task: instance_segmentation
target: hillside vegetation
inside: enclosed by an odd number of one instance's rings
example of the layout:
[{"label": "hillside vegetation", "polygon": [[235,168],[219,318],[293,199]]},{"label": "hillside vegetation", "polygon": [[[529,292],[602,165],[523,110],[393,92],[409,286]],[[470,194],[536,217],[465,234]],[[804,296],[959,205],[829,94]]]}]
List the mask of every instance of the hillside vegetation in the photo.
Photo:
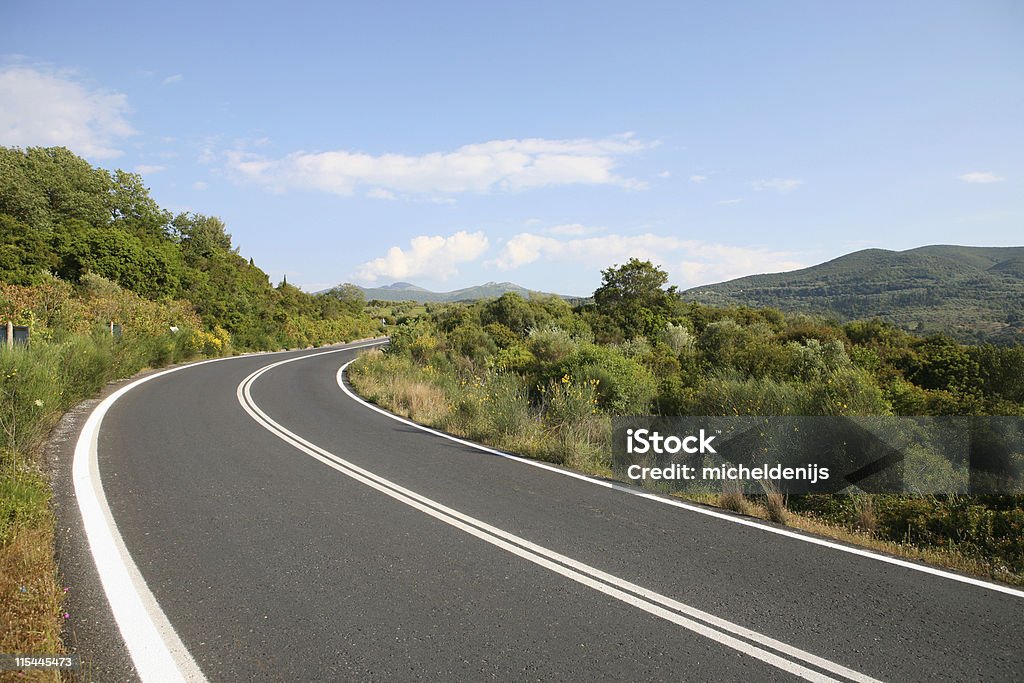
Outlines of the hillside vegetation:
[{"label": "hillside vegetation", "polygon": [[944,332],[962,341],[1024,342],[1024,247],[928,246],[901,252],[873,249],[856,252],[806,269],[783,273],[750,276],[723,283],[690,289],[683,293],[686,299],[714,306],[746,305],[833,316],[842,321],[858,319],[879,318],[904,329],[924,334]]},{"label": "hillside vegetation", "polygon": [[[514,294],[469,305],[428,305],[426,314],[394,328],[390,349],[366,354],[351,370],[351,382],[366,396],[402,414],[453,433],[599,475],[611,476],[611,417],[648,414],[714,416],[741,415],[1024,415],[1024,346],[963,345],[943,336],[917,337],[879,320],[836,323],[807,315],[744,307],[717,308],[684,301],[666,282],[666,275],[650,263],[635,260],[604,272],[604,284],[594,293],[594,303],[575,308],[555,297],[522,298]],[[919,553],[947,551],[946,563],[1010,580],[1024,580],[1024,509],[1018,496],[931,497],[879,496],[791,496],[788,507],[878,542],[895,543]],[[739,493],[723,491],[718,503],[746,512],[754,505]],[[787,519],[781,498],[767,495],[758,501],[778,522]]]},{"label": "hillside vegetation", "polygon": [[[224,223],[218,218],[195,213],[172,213],[158,207],[138,174],[95,168],[63,147],[22,149],[0,148],[0,283],[33,287],[57,280],[78,286],[86,275],[99,276],[150,301],[181,301],[197,315],[202,326],[211,333],[221,329],[235,350],[251,350],[318,345],[370,332],[371,318],[363,314],[363,302],[356,289],[340,288],[314,297],[285,282],[274,288],[265,272],[239,254]],[[35,319],[9,295],[0,304],[16,324],[27,324],[46,329],[51,321]],[[95,321],[78,321],[70,326],[87,326]]]},{"label": "hillside vegetation", "polygon": [[[284,283],[274,288],[263,271],[237,252],[222,220],[194,213],[171,214],[156,205],[139,175],[97,168],[63,148],[0,149],[0,321],[29,327],[30,345],[0,348],[0,652],[55,654],[61,652],[62,595],[76,586],[63,587],[55,568],[49,482],[39,455],[43,440],[64,411],[94,394],[108,381],[171,363],[240,351],[316,345],[370,336],[378,330],[382,311],[365,311],[361,292],[345,286],[314,297]],[[37,680],[59,680],[57,673],[37,673]]]}]

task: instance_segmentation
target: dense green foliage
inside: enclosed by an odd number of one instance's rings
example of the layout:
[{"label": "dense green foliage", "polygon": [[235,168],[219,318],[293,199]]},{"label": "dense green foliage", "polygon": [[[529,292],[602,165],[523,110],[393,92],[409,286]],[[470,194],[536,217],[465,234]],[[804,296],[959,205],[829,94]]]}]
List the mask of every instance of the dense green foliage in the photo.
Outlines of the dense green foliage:
[{"label": "dense green foliage", "polygon": [[[786,315],[774,309],[716,308],[685,301],[666,286],[665,274],[648,262],[635,261],[607,270],[592,303],[575,308],[555,297],[520,298],[516,293],[470,304],[428,304],[422,316],[407,319],[392,332],[392,345],[385,354],[373,353],[354,367],[353,382],[368,396],[424,422],[507,448],[600,474],[609,474],[611,416],[652,413],[670,415],[1024,415],[1024,346],[964,345],[943,336],[918,337],[878,319],[841,324],[803,314]],[[999,575],[998,565],[1024,574],[1023,510],[1018,497],[928,498],[878,496],[872,530],[880,538],[931,548],[958,548]],[[834,522],[858,526],[856,504],[841,496],[791,498],[791,508],[805,510]]]},{"label": "dense green foliage", "polygon": [[683,293],[686,299],[710,305],[723,306],[745,305],[832,316],[845,321],[878,317],[903,329],[925,334],[943,332],[961,341],[1024,342],[1024,247],[990,247],[928,246],[901,252],[873,249],[852,253],[828,262],[798,271],[745,277],[723,283],[695,288]]},{"label": "dense green foliage", "polygon": [[916,337],[880,320],[857,321],[842,325],[801,314],[787,316],[773,309],[717,308],[684,302],[664,287],[665,275],[650,263],[635,261],[605,272],[605,281],[591,304],[575,309],[555,297],[522,298],[514,294],[470,305],[436,306],[413,326],[395,331],[392,352],[410,352],[417,361],[437,367],[453,367],[464,374],[516,372],[536,400],[538,388],[566,374],[579,381],[598,380],[600,404],[610,415],[654,411],[666,414],[887,415],[1024,415],[1024,346],[966,346],[942,336]]},{"label": "dense green foliage", "polygon": [[[0,149],[0,282],[12,285],[39,286],[53,277],[78,285],[88,274],[99,276],[153,301],[185,300],[191,304],[207,331],[226,330],[235,349],[264,349],[322,344],[369,334],[374,328],[374,321],[363,313],[358,288],[341,288],[313,297],[288,284],[272,287],[265,273],[238,253],[221,219],[194,213],[172,214],[156,205],[139,175],[97,168],[63,148]],[[24,311],[8,310],[9,315],[23,316]],[[178,324],[181,320],[167,319],[166,325]]]}]

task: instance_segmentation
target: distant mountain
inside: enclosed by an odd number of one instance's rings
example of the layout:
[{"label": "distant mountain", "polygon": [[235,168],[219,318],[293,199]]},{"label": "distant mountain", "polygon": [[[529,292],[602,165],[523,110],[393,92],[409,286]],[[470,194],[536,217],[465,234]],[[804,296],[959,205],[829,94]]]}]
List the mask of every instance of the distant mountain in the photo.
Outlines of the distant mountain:
[{"label": "distant mountain", "polygon": [[[404,282],[396,282],[392,284],[383,286],[376,289],[398,292],[414,292],[431,293],[430,291],[410,283]],[[369,290],[364,290],[364,292]]]},{"label": "distant mountain", "polygon": [[367,300],[432,302],[445,302],[468,301],[490,298],[496,298],[508,292],[512,292],[528,299],[531,294],[538,294],[519,285],[509,282],[496,283],[491,282],[481,285],[445,292],[434,292],[406,282],[397,282],[389,285],[373,288],[361,288]]},{"label": "distant mountain", "polygon": [[809,268],[784,273],[749,276],[722,283],[690,289],[682,294],[685,299],[712,305],[744,305],[778,308],[785,311],[821,314],[844,320],[878,317],[910,330],[922,333],[945,332],[963,340],[1024,341],[1024,247],[974,247],[935,245],[898,252],[879,249],[858,251]]}]

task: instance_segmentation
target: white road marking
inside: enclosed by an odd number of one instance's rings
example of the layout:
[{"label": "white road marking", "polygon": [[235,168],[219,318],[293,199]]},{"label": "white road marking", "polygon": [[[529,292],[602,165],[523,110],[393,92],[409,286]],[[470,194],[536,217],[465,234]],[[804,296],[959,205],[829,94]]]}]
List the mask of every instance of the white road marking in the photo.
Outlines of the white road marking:
[{"label": "white road marking", "polygon": [[1017,597],[1024,598],[1024,590],[973,577],[965,576],[926,565],[879,554],[869,550],[846,545],[782,528],[767,525],[757,521],[724,513],[708,508],[690,504],[670,497],[651,493],[630,486],[596,478],[554,466],[544,462],[505,452],[447,434],[396,415],[368,402],[352,392],[344,383],[344,371],[353,361],[349,361],[338,370],[336,378],[339,386],[349,397],[367,407],[389,418],[442,438],[491,454],[550,471],[606,488],[726,521],[801,541],[924,573]]},{"label": "white road marking", "polygon": [[272,419],[255,403],[250,391],[254,382],[268,370],[322,353],[276,362],[254,372],[239,384],[237,390],[238,401],[256,422],[295,448],[339,472],[441,521],[542,567],[752,657],[804,679],[814,681],[834,681],[839,680],[803,665],[813,666],[848,680],[869,683],[877,681],[869,676],[672,599],[543,547],[427,498],[352,463],[300,437]]},{"label": "white road marking", "polygon": [[[146,382],[185,369],[208,363],[231,360],[235,358],[217,358],[168,369],[139,379],[119,389],[98,404],[87,419],[75,446],[72,469],[74,490],[91,554],[112,612],[140,679],[145,682],[184,681],[201,683],[207,680],[180,639],[149,589],[126,547],[111,513],[102,485],[98,464],[98,439],[103,418],[116,401],[133,389]],[[337,350],[354,349],[381,343],[377,341]]]},{"label": "white road marking", "polygon": [[111,514],[102,486],[98,465],[98,435],[103,418],[112,405],[127,392],[146,382],[190,366],[183,366],[147,376],[122,387],[102,401],[89,416],[76,443],[73,464],[74,489],[91,553],[112,612],[140,679],[145,682],[184,681],[203,682],[207,680],[192,658],[156,601],[127,550]]}]

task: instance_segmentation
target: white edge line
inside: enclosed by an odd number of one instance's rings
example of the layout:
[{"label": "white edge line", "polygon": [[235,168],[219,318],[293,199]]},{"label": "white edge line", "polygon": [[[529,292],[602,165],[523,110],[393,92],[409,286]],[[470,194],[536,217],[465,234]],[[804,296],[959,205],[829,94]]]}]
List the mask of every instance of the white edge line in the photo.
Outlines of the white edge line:
[{"label": "white edge line", "polygon": [[878,683],[877,679],[697,609],[602,571],[452,509],[360,467],[298,436],[269,417],[255,402],[250,393],[251,386],[266,371],[291,362],[303,360],[322,354],[311,354],[274,363],[255,371],[240,383],[236,392],[239,402],[255,421],[280,439],[333,469],[420,511],[513,554],[600,592],[804,679],[823,682],[837,681],[829,676],[734,637],[739,636],[850,680],[865,683]]},{"label": "white edge line", "polygon": [[[259,353],[211,359],[172,368],[143,377],[122,387],[100,402],[92,411],[84,424],[75,446],[72,469],[74,491],[92,557],[111,610],[140,679],[147,682],[184,681],[203,683],[207,680],[182,642],[149,589],[126,547],[111,513],[102,485],[98,464],[98,446],[99,432],[103,418],[116,401],[129,391],[146,382],[171,373],[209,363],[267,354]],[[376,341],[334,350],[339,351],[382,343]]]},{"label": "white edge line", "polygon": [[626,485],[599,479],[550,465],[544,462],[501,451],[430,428],[394,414],[359,397],[345,385],[344,373],[354,359],[342,365],[336,373],[336,382],[345,394],[366,407],[394,420],[445,439],[494,455],[624,493],[748,527],[912,570],[1018,597],[1024,599],[1024,591],[1007,586],[876,553],[866,549],[858,548],[776,527],[683,502],[672,498],[643,491]]}]

